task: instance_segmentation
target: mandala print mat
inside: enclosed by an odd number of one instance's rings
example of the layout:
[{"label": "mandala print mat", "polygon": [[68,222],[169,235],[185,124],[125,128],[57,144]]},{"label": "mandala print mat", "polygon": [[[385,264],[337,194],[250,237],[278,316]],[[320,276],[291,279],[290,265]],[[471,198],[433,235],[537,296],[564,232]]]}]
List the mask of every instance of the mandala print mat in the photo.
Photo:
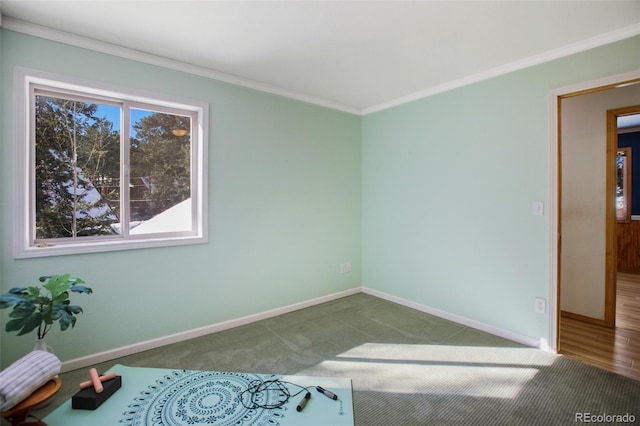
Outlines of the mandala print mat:
[{"label": "mandala print mat", "polygon": [[[99,426],[162,426],[195,425],[247,426],[326,425],[336,426],[353,425],[353,414],[351,380],[347,378],[336,378],[297,376],[280,376],[227,372],[182,370],[131,367],[116,365],[107,372],[115,372],[122,377],[122,387],[95,411],[72,409],[70,399],[43,420],[50,426],[94,425]],[[304,393],[290,399],[285,405],[274,409],[247,409],[240,400],[242,394],[253,380],[270,380],[275,378],[303,386],[320,386],[329,389],[339,396],[336,402],[313,390],[312,396],[302,412],[297,412],[296,407]],[[261,399],[255,401],[261,404],[278,404],[280,396],[275,391],[261,395]],[[298,392],[301,388],[286,385],[292,395]],[[245,393],[245,404],[249,402]]]},{"label": "mandala print mat", "polygon": [[[133,426],[177,424],[247,425],[277,425],[279,419],[284,417],[286,406],[270,410],[245,408],[252,405],[246,397],[244,406],[239,395],[250,386],[252,381],[261,380],[260,376],[254,374],[195,371],[173,371],[159,379],[130,404],[129,409],[120,423]],[[268,393],[265,398],[257,403],[275,405],[281,401],[274,393]]]}]

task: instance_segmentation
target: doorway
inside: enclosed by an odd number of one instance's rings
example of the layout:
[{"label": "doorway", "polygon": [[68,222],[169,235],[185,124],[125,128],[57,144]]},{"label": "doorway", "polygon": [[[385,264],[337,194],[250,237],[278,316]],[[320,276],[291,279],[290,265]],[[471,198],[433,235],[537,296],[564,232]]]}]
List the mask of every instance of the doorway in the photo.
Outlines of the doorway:
[{"label": "doorway", "polygon": [[560,353],[562,346],[559,329],[562,316],[603,327],[615,327],[615,320],[617,257],[616,181],[617,139],[616,117],[630,114],[640,107],[626,108],[627,105],[640,105],[640,71],[556,91],[552,94],[554,117],[554,126],[557,130],[552,163],[556,168],[553,184],[556,203],[551,215],[552,249],[552,304],[550,336],[552,349]]}]

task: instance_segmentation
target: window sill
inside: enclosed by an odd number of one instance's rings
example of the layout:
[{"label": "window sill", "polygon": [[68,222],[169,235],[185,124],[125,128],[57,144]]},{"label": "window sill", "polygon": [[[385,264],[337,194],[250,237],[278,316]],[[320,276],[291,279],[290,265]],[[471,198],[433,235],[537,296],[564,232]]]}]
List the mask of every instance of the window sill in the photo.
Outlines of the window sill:
[{"label": "window sill", "polygon": [[18,259],[68,255],[139,249],[162,247],[168,247],[208,243],[208,238],[204,236],[180,236],[178,237],[157,238],[149,239],[121,240],[122,239],[99,242],[93,241],[90,243],[85,242],[73,243],[65,243],[57,245],[31,246],[24,249],[16,248],[14,251],[14,258]]}]

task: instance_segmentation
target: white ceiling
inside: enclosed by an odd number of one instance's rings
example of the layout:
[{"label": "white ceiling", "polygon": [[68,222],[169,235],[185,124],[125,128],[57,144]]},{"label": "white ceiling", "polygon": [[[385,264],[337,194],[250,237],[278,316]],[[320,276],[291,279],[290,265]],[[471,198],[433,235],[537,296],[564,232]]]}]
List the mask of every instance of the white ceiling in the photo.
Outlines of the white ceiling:
[{"label": "white ceiling", "polygon": [[[517,1],[248,1],[85,0],[63,1],[3,0],[0,4],[3,27],[28,33],[43,34],[70,43],[105,49],[103,44],[91,44],[87,38],[154,55],[157,60],[193,65],[193,72],[210,71],[220,79],[356,113],[366,113],[475,81],[621,39],[640,34],[640,1]],[[83,36],[82,41],[65,33]],[[41,26],[65,32],[50,32]]]}]

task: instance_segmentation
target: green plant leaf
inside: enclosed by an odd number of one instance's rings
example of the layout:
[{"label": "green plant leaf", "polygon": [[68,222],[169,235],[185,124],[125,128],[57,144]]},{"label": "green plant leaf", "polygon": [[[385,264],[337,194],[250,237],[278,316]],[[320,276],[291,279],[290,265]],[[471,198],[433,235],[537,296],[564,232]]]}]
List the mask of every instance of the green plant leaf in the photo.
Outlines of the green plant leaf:
[{"label": "green plant leaf", "polygon": [[83,312],[83,310],[80,306],[76,305],[69,305],[64,308],[67,312],[68,312],[72,314],[78,314]]},{"label": "green plant leaf", "polygon": [[[65,308],[64,309],[64,304],[59,304],[61,305],[53,305],[50,312],[49,316],[52,321],[56,321],[60,320],[62,313],[61,313]],[[67,301],[64,303],[68,304],[71,302]]]},{"label": "green plant leaf", "polygon": [[45,296],[39,296],[37,297],[32,299],[28,299],[29,302],[31,302],[36,305],[45,305],[43,306],[51,305],[52,302],[50,298]]},{"label": "green plant leaf", "polygon": [[[71,305],[69,298],[70,292],[92,294],[92,289],[83,285],[85,281],[79,278],[72,277],[68,274],[39,277],[39,281],[43,283],[42,288],[34,286],[13,288],[6,293],[0,296],[0,309],[14,307],[9,316],[10,320],[6,324],[6,331],[17,331],[19,335],[24,335],[39,327],[38,332],[44,335],[48,329],[54,322],[58,321],[62,331],[75,326],[77,319],[75,315],[84,312],[79,305]],[[43,324],[47,326],[42,328]]]},{"label": "green plant leaf", "polygon": [[28,294],[28,298],[31,299],[35,299],[42,296],[40,288],[33,286],[29,286],[28,288],[27,286],[26,293]]},{"label": "green plant leaf", "polygon": [[80,306],[68,304],[61,307],[58,312],[61,331],[65,330],[71,325],[72,329],[75,325],[77,319],[73,314],[78,314],[84,312]]},{"label": "green plant leaf", "polygon": [[20,330],[23,326],[24,322],[22,318],[18,319],[15,319],[11,320],[6,323],[6,328],[5,328],[7,332],[11,332]]},{"label": "green plant leaf", "polygon": [[77,277],[71,277],[70,276],[69,281],[72,285],[84,284],[86,282],[82,279]]},{"label": "green plant leaf", "polygon": [[76,305],[70,305],[66,307],[65,310],[71,314],[76,315],[80,314],[83,312],[84,312],[80,306]]},{"label": "green plant leaf", "polygon": [[65,331],[72,323],[75,324],[75,317],[64,310],[60,310],[59,313],[59,322],[61,331]]},{"label": "green plant leaf", "polygon": [[32,315],[25,319],[23,327],[18,334],[18,336],[30,333],[40,325],[42,321],[42,315],[38,312],[34,312]]},{"label": "green plant leaf", "polygon": [[6,327],[6,331],[14,331],[21,330],[18,332],[18,336],[26,334],[31,332],[41,324],[42,320],[42,316],[40,312],[24,310],[25,311],[18,311],[24,315],[12,315],[16,312],[15,308],[10,316],[15,318],[7,322]]},{"label": "green plant leaf", "polygon": [[27,294],[26,288],[12,288],[10,291],[0,296],[0,309],[4,309],[15,305],[19,303],[24,301]]},{"label": "green plant leaf", "polygon": [[70,274],[65,274],[61,275],[54,275],[48,278],[47,282],[41,286],[50,292],[52,299],[56,299],[58,297],[62,294],[68,291],[71,286],[69,282]]},{"label": "green plant leaf", "polygon": [[90,288],[85,286],[77,285],[72,285],[69,290],[73,292],[80,293],[92,294],[93,290]]},{"label": "green plant leaf", "polygon": [[69,292],[65,291],[61,293],[52,298],[52,304],[54,305],[58,305],[63,303],[68,300],[69,296]]},{"label": "green plant leaf", "polygon": [[30,315],[36,311],[36,306],[31,303],[22,301],[23,302],[16,304],[14,308],[9,315],[10,318],[22,318],[26,317]]}]

